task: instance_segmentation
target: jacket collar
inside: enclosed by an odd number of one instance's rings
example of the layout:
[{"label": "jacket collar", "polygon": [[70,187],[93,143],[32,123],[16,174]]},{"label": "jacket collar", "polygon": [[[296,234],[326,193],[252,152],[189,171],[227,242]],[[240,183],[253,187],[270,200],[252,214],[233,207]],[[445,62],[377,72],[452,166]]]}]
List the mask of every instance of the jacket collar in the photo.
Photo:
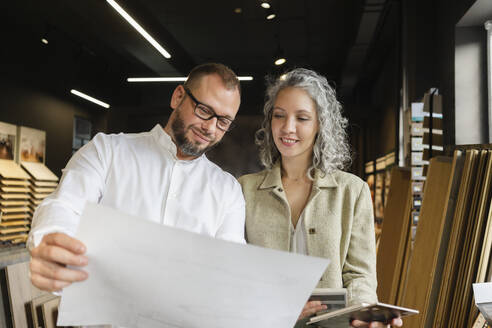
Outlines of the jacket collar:
[{"label": "jacket collar", "polygon": [[[282,186],[280,165],[280,161],[277,161],[269,171],[268,169],[263,181],[257,189],[265,189],[278,187]],[[314,182],[313,186],[320,188],[324,188],[337,187],[338,185],[332,173],[323,174],[316,168],[314,178]]]}]

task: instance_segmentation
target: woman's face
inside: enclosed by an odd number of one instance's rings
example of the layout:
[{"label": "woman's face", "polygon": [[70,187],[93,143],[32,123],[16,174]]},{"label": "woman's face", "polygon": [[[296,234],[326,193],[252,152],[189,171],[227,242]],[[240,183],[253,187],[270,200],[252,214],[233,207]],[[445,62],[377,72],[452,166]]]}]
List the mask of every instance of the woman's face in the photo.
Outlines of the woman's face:
[{"label": "woman's face", "polygon": [[314,102],[305,90],[293,87],[289,87],[280,91],[277,95],[274,105],[271,124],[272,130],[272,135],[276,146],[283,158],[312,157],[312,150],[319,127],[315,101]]}]

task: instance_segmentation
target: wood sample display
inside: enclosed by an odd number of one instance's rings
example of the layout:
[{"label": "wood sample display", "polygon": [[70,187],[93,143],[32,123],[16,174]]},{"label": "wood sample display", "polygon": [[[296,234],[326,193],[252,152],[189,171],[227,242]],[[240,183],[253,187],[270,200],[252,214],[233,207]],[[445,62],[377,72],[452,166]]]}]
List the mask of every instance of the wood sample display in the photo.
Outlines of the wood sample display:
[{"label": "wood sample display", "polygon": [[[445,227],[452,219],[451,215],[446,214],[454,212],[454,208],[448,209],[453,206],[454,195],[457,191],[457,186],[461,176],[462,156],[458,152],[453,159],[446,157],[436,157],[431,159],[424,191],[422,206],[420,212],[414,247],[410,261],[408,277],[405,294],[402,305],[407,307],[419,309],[420,314],[405,320],[405,327],[432,327],[432,320],[427,320],[427,316],[432,316],[434,311],[428,311],[432,292],[440,287],[440,275],[435,273],[440,251],[448,245],[441,245],[441,241],[446,240]],[[445,252],[441,252],[442,258]],[[435,280],[439,280],[437,284]]]},{"label": "wood sample display", "polygon": [[58,177],[46,167],[43,163],[25,162],[21,162],[22,167],[28,172],[31,178],[30,193],[30,199],[32,211],[34,211],[41,202],[45,198],[50,194],[56,190],[57,183]]},{"label": "wood sample display", "polygon": [[6,280],[4,285],[7,286],[8,300],[8,308],[10,312],[11,324],[13,328],[22,328],[29,327],[27,320],[26,309],[26,305],[34,298],[48,294],[48,292],[41,291],[32,285],[29,276],[29,262],[23,262],[5,267],[5,278]]},{"label": "wood sample display", "polygon": [[476,171],[478,152],[477,150],[471,150],[466,152],[464,165],[458,195],[451,231],[442,274],[447,279],[442,279],[436,309],[433,327],[448,327],[452,302],[453,291],[456,285],[457,278],[457,267],[460,261],[458,253],[462,248],[464,240],[461,231],[465,222],[465,217],[470,207],[471,203],[470,195],[473,188],[473,183],[476,175]]},{"label": "wood sample display", "polygon": [[29,231],[30,223],[29,219],[31,218],[32,214],[29,204],[30,194],[29,196],[30,188],[29,175],[15,162],[7,160],[0,160],[0,241],[7,246],[11,244],[24,243],[27,239],[27,232]]},{"label": "wood sample display", "polygon": [[30,314],[29,316],[31,320],[31,327],[46,327],[41,324],[43,323],[42,316],[42,307],[41,309],[42,304],[43,304],[59,297],[52,294],[47,294],[35,298],[30,301],[29,304],[29,310]]},{"label": "wood sample display", "polygon": [[411,201],[412,199],[410,170],[404,168],[394,167],[391,171],[391,183],[388,195],[388,201],[385,210],[385,219],[383,223],[381,236],[377,258],[377,269],[378,285],[377,292],[379,300],[384,303],[395,304],[397,300],[397,293],[400,286],[400,280],[403,268],[403,261],[408,234],[411,224]]}]

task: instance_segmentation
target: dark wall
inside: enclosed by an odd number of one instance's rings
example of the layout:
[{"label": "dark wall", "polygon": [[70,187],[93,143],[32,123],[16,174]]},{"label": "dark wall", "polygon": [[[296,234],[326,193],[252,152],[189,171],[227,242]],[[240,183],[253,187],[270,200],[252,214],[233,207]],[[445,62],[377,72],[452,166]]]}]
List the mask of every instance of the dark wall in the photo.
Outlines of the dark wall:
[{"label": "dark wall", "polygon": [[61,176],[61,170],[66,164],[72,153],[72,145],[74,116],[82,117],[91,121],[93,125],[93,133],[101,131],[105,131],[107,123],[107,113],[104,108],[98,109],[91,105],[79,104],[77,100],[71,101],[67,99],[47,93],[25,85],[21,86],[11,80],[0,82],[0,121],[6,122],[20,126],[25,126],[46,131],[46,164],[57,176]]}]

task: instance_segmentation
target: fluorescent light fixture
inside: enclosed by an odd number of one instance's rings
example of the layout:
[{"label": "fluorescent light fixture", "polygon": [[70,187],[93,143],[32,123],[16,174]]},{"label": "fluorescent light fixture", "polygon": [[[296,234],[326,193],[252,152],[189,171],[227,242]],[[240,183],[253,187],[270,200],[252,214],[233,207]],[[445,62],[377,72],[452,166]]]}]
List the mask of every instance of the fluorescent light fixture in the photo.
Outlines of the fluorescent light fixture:
[{"label": "fluorescent light fixture", "polygon": [[270,13],[272,14],[267,15],[266,19],[269,20],[271,20],[275,18],[276,16],[274,13]]},{"label": "fluorescent light fixture", "polygon": [[275,61],[275,65],[279,66],[285,63],[286,61],[286,59],[284,58],[280,58],[276,60]]},{"label": "fluorescent light fixture", "polygon": [[[186,81],[187,77],[143,77],[139,78],[127,78],[127,82],[182,82]],[[254,80],[252,76],[240,76],[237,78],[241,81],[250,81]]]},{"label": "fluorescent light fixture", "polygon": [[42,43],[47,44],[48,44],[48,40],[46,38],[42,38],[41,41]]},{"label": "fluorescent light fixture", "polygon": [[262,2],[261,5],[262,8],[269,9],[271,7],[269,3],[267,2]]},{"label": "fluorescent light fixture", "polygon": [[105,108],[109,108],[110,106],[110,105],[99,100],[83,93],[74,89],[73,88],[70,92],[73,94],[83,98],[96,104],[101,106]]},{"label": "fluorescent light fixture", "polygon": [[127,78],[127,82],[182,82],[186,81],[187,77],[143,77],[139,78]]},{"label": "fluorescent light fixture", "polygon": [[171,56],[160,44],[141,27],[132,17],[113,0],[106,0],[127,22],[131,25],[150,43],[166,58],[171,58]]}]

